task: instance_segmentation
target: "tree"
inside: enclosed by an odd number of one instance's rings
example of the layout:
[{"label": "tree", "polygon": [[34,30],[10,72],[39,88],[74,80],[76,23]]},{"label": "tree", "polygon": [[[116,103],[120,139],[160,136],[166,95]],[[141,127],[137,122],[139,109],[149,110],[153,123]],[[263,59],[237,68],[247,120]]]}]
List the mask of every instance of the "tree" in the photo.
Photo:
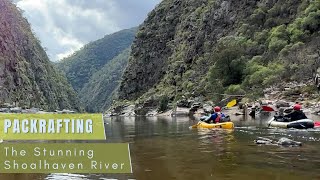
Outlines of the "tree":
[{"label": "tree", "polygon": [[221,39],[218,43],[218,45],[215,51],[213,59],[215,63],[211,69],[209,75],[209,80],[212,81],[215,79],[218,79],[222,81],[223,86],[227,86],[233,84],[237,84],[241,83],[242,79],[243,71],[245,64],[246,60],[244,56],[241,56],[245,53],[246,45],[246,39],[242,37],[229,36],[231,37],[226,37]]}]

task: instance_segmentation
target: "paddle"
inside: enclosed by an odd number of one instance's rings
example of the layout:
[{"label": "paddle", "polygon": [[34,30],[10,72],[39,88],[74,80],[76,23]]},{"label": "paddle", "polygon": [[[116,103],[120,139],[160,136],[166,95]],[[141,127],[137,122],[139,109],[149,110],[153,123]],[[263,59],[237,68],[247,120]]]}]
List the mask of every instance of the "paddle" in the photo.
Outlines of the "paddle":
[{"label": "paddle", "polygon": [[320,121],[316,121],[315,123],[314,121],[314,127],[320,127]]},{"label": "paddle", "polygon": [[227,103],[226,107],[229,108],[230,108],[236,105],[237,103],[237,101],[238,100],[235,99],[231,100],[231,101]]}]

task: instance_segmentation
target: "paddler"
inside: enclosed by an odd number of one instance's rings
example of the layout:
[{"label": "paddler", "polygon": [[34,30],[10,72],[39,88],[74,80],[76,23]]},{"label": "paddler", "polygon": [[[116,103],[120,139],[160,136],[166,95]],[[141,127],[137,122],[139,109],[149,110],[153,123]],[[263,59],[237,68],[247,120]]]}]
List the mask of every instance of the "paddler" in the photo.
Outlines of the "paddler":
[{"label": "paddler", "polygon": [[284,116],[284,118],[291,122],[291,121],[295,121],[303,119],[308,119],[304,112],[300,109],[302,108],[300,104],[296,103],[293,107],[293,111],[290,113]]},{"label": "paddler", "polygon": [[209,117],[204,120],[204,122],[209,123],[218,123],[222,121],[220,120],[226,117],[225,114],[224,115],[221,111],[221,107],[217,106],[213,108],[214,112],[214,113],[209,116]]}]

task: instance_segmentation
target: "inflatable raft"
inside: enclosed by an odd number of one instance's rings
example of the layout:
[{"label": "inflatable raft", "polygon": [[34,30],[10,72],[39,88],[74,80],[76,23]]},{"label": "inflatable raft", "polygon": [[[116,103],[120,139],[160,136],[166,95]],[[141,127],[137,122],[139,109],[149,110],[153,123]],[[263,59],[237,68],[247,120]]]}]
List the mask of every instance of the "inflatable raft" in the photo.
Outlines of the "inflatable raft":
[{"label": "inflatable raft", "polygon": [[208,129],[215,128],[229,129],[233,129],[234,127],[234,126],[233,122],[227,122],[212,124],[210,124],[200,121],[199,120],[198,124],[192,126],[192,128],[210,128]]},{"label": "inflatable raft", "polygon": [[314,121],[310,119],[305,119],[289,122],[282,122],[280,118],[280,120],[275,120],[277,119],[273,118],[268,122],[268,127],[273,127],[286,128],[290,128],[303,129],[314,128]]}]

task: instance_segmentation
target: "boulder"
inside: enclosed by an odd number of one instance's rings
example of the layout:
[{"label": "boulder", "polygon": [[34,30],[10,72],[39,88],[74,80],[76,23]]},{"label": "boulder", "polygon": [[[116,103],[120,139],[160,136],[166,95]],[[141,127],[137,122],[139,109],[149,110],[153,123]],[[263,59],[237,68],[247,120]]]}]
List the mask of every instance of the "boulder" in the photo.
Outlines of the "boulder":
[{"label": "boulder", "polygon": [[174,110],[170,110],[160,113],[158,113],[157,116],[162,116],[160,117],[167,116],[171,116],[171,115],[173,111]]},{"label": "boulder", "polygon": [[15,108],[10,108],[10,112],[15,113],[21,113],[22,112],[22,108],[20,107],[13,107]]},{"label": "boulder", "polygon": [[280,138],[278,141],[275,141],[271,139],[263,137],[258,137],[255,141],[254,139],[254,143],[257,144],[262,145],[260,144],[267,145],[274,145],[287,146],[294,147],[298,146],[302,146],[302,143],[297,141],[292,140],[285,137]]},{"label": "boulder", "polygon": [[127,106],[123,108],[121,113],[120,116],[135,116],[136,115],[135,112],[135,105],[130,105],[128,106]]},{"label": "boulder", "polygon": [[243,107],[244,103],[240,102],[238,104],[238,109],[243,109]]},{"label": "boulder", "polygon": [[257,144],[261,144],[270,145],[274,144],[274,141],[271,139],[263,137],[258,137],[255,141],[254,139],[254,143]]},{"label": "boulder", "polygon": [[28,110],[31,112],[29,113],[36,113],[41,110],[38,108],[32,108]]},{"label": "boulder", "polygon": [[191,107],[190,111],[196,112],[194,111],[196,111],[200,108],[202,107],[202,106],[200,102],[196,102],[192,104]]},{"label": "boulder", "polygon": [[65,109],[63,109],[62,112],[62,114],[71,114],[76,112],[71,110]]},{"label": "boulder", "polygon": [[255,144],[259,144],[262,145],[260,144],[268,145],[272,145],[272,142],[264,140],[255,140]]},{"label": "boulder", "polygon": [[302,146],[302,143],[297,141],[294,141],[290,139],[283,137],[284,138],[280,138],[277,143],[278,145],[287,146]]},{"label": "boulder", "polygon": [[10,111],[10,109],[8,108],[0,108],[0,113],[9,113]]},{"label": "boulder", "polygon": [[280,100],[276,102],[276,106],[277,108],[284,107],[290,107],[290,104],[287,102],[283,100]]},{"label": "boulder", "polygon": [[207,113],[211,113],[213,109],[213,106],[212,106],[208,104],[204,104],[203,107],[204,112]]},{"label": "boulder", "polygon": [[158,114],[157,111],[158,110],[149,110],[151,111],[147,112],[146,116],[153,117],[151,116],[156,116]]},{"label": "boulder", "polygon": [[235,112],[234,115],[237,116],[244,115],[244,113],[240,112]]},{"label": "boulder", "polygon": [[177,102],[177,106],[180,107],[190,108],[191,106],[190,100],[189,102],[187,99],[183,99],[178,101]]},{"label": "boulder", "polygon": [[172,116],[189,116],[190,114],[190,109],[188,108],[177,107],[175,111],[172,112]]},{"label": "boulder", "polygon": [[193,113],[199,115],[207,114],[209,113],[205,112],[203,108],[198,109],[196,112]]}]

